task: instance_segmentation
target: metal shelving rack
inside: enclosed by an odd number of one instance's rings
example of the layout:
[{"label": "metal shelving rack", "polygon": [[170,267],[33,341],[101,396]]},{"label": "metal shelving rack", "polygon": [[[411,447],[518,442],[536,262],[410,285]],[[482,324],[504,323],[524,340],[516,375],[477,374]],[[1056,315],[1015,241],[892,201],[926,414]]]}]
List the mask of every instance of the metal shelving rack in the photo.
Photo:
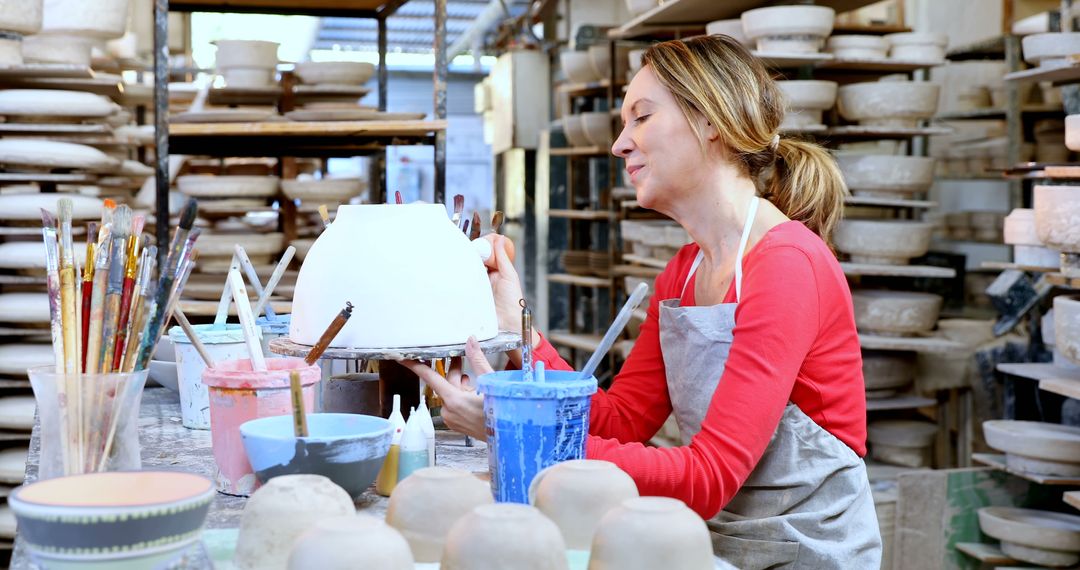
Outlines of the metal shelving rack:
[{"label": "metal shelving rack", "polygon": [[431,144],[434,148],[434,198],[436,203],[445,203],[447,56],[446,33],[447,10],[445,0],[434,0],[434,120],[417,122],[403,126],[401,122],[387,121],[338,125],[321,133],[311,132],[312,125],[275,128],[271,126],[253,128],[247,133],[241,125],[191,125],[170,130],[168,118],[168,95],[169,69],[167,40],[169,11],[229,12],[372,18],[378,21],[378,106],[380,111],[386,111],[388,74],[386,62],[387,40],[386,20],[409,0],[178,0],[154,0],[154,104],[156,148],[156,237],[159,243],[167,243],[169,238],[168,195],[169,191],[168,158],[170,146],[222,156],[236,153],[237,143],[246,144],[245,151],[272,156],[354,156],[369,154],[379,157],[379,172],[384,181],[379,187],[385,192],[385,147],[391,144]]}]

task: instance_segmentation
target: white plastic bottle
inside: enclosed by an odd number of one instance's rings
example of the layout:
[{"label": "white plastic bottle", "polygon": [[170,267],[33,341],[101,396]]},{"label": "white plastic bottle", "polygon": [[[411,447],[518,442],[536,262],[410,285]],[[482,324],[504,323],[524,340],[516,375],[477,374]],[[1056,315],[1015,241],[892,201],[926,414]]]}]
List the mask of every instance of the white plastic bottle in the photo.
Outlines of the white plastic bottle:
[{"label": "white plastic bottle", "polygon": [[406,423],[400,411],[400,395],[394,394],[393,399],[393,407],[389,420],[393,429],[391,446],[377,477],[376,484],[376,492],[383,496],[390,496],[398,480],[398,475],[400,459],[400,447]]},{"label": "white plastic bottle", "polygon": [[410,417],[405,428],[401,440],[398,479],[399,483],[417,470],[429,466],[428,459],[427,444],[422,425],[421,415],[414,409],[410,409]]},{"label": "white plastic bottle", "polygon": [[435,437],[435,430],[430,411],[426,405],[426,397],[421,395],[419,407],[416,411],[419,417],[420,424],[426,439],[428,459],[429,466],[436,466]]}]

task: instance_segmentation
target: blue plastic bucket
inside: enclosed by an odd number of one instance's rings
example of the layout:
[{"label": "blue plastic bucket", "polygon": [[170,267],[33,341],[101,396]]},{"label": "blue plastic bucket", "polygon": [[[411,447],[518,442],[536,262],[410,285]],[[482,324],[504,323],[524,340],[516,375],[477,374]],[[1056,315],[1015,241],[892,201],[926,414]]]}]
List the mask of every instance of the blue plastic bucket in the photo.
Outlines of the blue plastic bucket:
[{"label": "blue plastic bucket", "polygon": [[256,325],[260,327],[262,331],[262,343],[264,355],[268,357],[279,357],[284,355],[277,354],[270,351],[269,346],[269,342],[273,339],[288,335],[291,319],[291,315],[288,314],[277,315],[274,320],[264,317],[259,317],[256,321]]},{"label": "blue plastic bucket", "polygon": [[563,461],[585,458],[585,444],[588,433],[591,396],[598,390],[595,377],[579,380],[579,373],[572,371],[551,371],[536,375],[534,381],[523,381],[521,371],[502,371],[483,375],[477,381],[478,391],[483,395],[492,489],[495,501],[528,504],[528,489],[534,477],[545,468]]}]

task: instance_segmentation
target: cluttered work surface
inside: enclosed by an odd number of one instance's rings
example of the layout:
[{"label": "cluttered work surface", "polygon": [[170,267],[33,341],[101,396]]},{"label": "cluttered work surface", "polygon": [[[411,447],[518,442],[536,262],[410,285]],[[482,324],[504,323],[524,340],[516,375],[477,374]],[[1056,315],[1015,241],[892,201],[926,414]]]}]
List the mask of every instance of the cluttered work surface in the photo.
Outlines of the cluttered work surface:
[{"label": "cluttered work surface", "polygon": [[[180,403],[178,394],[164,388],[146,388],[142,399],[139,428],[143,469],[154,470],[186,471],[203,475],[213,480],[215,473],[215,463],[211,445],[211,432],[207,430],[192,430],[181,426]],[[465,447],[464,436],[447,430],[438,430],[436,434],[437,464],[476,473],[486,478],[488,469],[487,451],[484,442],[473,441],[473,447]],[[229,496],[218,493],[211,506],[206,522],[206,530],[238,528],[246,498]],[[358,511],[380,518],[384,518],[389,499],[369,490],[356,503]],[[27,482],[36,480],[41,445],[39,424],[34,426],[27,463]],[[31,569],[36,567],[29,560],[21,543],[17,540],[11,564],[11,569]]]}]

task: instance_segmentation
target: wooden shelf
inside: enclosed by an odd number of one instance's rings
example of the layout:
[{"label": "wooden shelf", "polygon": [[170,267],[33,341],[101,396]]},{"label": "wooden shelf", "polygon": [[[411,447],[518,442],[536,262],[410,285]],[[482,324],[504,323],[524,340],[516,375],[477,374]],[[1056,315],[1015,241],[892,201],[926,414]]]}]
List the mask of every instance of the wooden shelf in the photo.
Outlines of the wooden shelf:
[{"label": "wooden shelf", "polygon": [[610,288],[612,285],[610,278],[567,274],[555,273],[547,276],[549,282],[571,285],[598,288]]},{"label": "wooden shelf", "polygon": [[952,48],[947,51],[946,58],[952,61],[956,61],[986,59],[1005,59],[1005,38],[1002,34],[995,37]]},{"label": "wooden shelf", "polygon": [[998,545],[979,543],[958,543],[954,546],[957,550],[985,564],[996,565],[1009,564],[1007,565],[1018,564],[1016,560],[1002,553]]},{"label": "wooden shelf", "polygon": [[912,61],[888,59],[832,59],[815,64],[817,69],[828,71],[861,72],[882,74],[895,73],[909,73],[917,70],[930,68],[945,65],[945,61],[934,62],[920,61]]},{"label": "wooden shelf", "polygon": [[97,180],[97,175],[83,173],[55,174],[40,172],[0,172],[0,184],[9,183],[30,183],[34,182],[49,183],[90,184]]},{"label": "wooden shelf", "polygon": [[208,102],[212,105],[275,105],[282,95],[282,90],[280,86],[270,86],[266,87],[255,87],[245,88],[233,87],[213,88],[208,91]]},{"label": "wooden shelf", "polygon": [[[738,18],[743,11],[769,4],[762,0],[728,0],[720,2],[713,0],[670,0],[638,16],[621,26],[608,31],[608,37],[616,39],[625,39],[640,38],[655,34],[671,33],[677,31],[703,30],[709,21]],[[853,10],[873,3],[877,0],[818,0],[815,4],[833,7],[838,13]]]},{"label": "wooden shelf", "polygon": [[1007,82],[1016,82],[1020,83],[1039,82],[1066,83],[1072,83],[1080,81],[1080,61],[1074,61],[1072,63],[1056,66],[1041,66],[1006,74],[1003,79]]},{"label": "wooden shelf", "polygon": [[912,127],[908,128],[898,127],[891,128],[887,127],[852,125],[831,127],[825,132],[826,136],[834,138],[857,139],[905,139],[920,136],[946,135],[953,132],[951,128],[934,126],[924,127]]},{"label": "wooden shelf", "polygon": [[944,278],[952,278],[956,276],[955,270],[951,268],[913,265],[879,265],[845,262],[839,262],[846,275],[851,276],[865,275],[870,276],[913,277]]},{"label": "wooden shelf", "polygon": [[934,399],[911,395],[904,395],[889,398],[871,399],[866,400],[867,411],[873,411],[894,410],[924,408],[937,406],[938,402]]},{"label": "wooden shelf", "polygon": [[797,68],[807,66],[816,66],[833,59],[832,54],[822,52],[816,53],[774,53],[755,51],[751,52],[760,59],[768,67],[779,69],[786,69]]},{"label": "wooden shelf", "polygon": [[632,276],[646,278],[656,278],[663,270],[659,268],[636,265],[621,264],[617,265],[613,268],[613,274],[617,276]]},{"label": "wooden shelf", "polygon": [[1074,277],[1068,277],[1059,273],[1050,273],[1045,274],[1045,278],[1048,283],[1055,286],[1073,289],[1080,289],[1080,278]]},{"label": "wooden shelf", "polygon": [[1042,168],[1043,177],[1054,179],[1080,179],[1080,165],[1047,165]]},{"label": "wooden shelf", "polygon": [[649,257],[631,254],[623,254],[622,259],[625,261],[638,264],[644,266],[664,270],[668,265],[668,261],[661,260]]},{"label": "wooden shelf", "polygon": [[845,198],[845,205],[862,206],[889,207],[892,208],[933,208],[937,206],[937,202],[922,200],[909,200],[868,196],[861,196],[856,195]]},{"label": "wooden shelf", "polygon": [[1032,474],[1009,468],[1006,463],[1006,458],[1004,454],[981,453],[972,453],[972,459],[976,462],[1039,484],[1046,485],[1080,486],[1080,478],[1073,478]]},{"label": "wooden shelf", "polygon": [[14,123],[0,123],[0,134],[15,134],[19,135],[30,134],[42,134],[46,135],[61,134],[112,134],[112,128],[106,124],[54,124],[44,123],[40,124],[12,122]]},{"label": "wooden shelf", "polygon": [[169,4],[169,10],[177,12],[227,12],[277,14],[297,14],[331,16],[374,17],[381,8],[402,3],[383,0],[305,0],[301,2],[294,0],[172,0]]},{"label": "wooden shelf", "polygon": [[8,75],[10,76],[0,76],[0,87],[31,89],[37,88],[44,89],[59,89],[83,91],[105,96],[115,99],[121,97],[124,91],[122,80],[117,76],[100,78],[96,77],[45,77]]},{"label": "wooden shelf", "polygon": [[0,80],[12,78],[20,79],[29,78],[61,78],[92,79],[95,75],[89,66],[76,64],[61,64],[27,63],[19,66],[6,66],[0,67]]},{"label": "wooden shelf", "polygon": [[599,345],[602,339],[601,335],[578,333],[570,333],[566,331],[549,331],[546,336],[551,343],[558,346],[564,346],[576,349],[588,351],[594,351]]},{"label": "wooden shelf", "polygon": [[1057,273],[1060,267],[1045,267],[1021,265],[1009,262],[989,261],[984,261],[979,267],[990,270],[1017,270],[1030,272],[1049,273]]},{"label": "wooden shelf", "polygon": [[170,125],[169,142],[171,152],[182,154],[198,154],[220,156],[235,156],[240,148],[245,156],[280,156],[284,154],[295,156],[354,156],[377,151],[391,145],[432,144],[435,132],[446,130],[447,120],[398,121],[259,122],[255,123],[187,123]]},{"label": "wooden shelf", "polygon": [[611,220],[615,215],[609,211],[581,210],[559,209],[552,209],[548,211],[549,217],[579,220],[597,220],[606,221]]},{"label": "wooden shelf", "polygon": [[[186,316],[211,317],[216,315],[219,302],[207,300],[192,300],[183,298],[179,301],[182,310]],[[277,314],[290,314],[292,311],[292,302],[284,302],[270,301],[269,305]],[[236,316],[235,304],[230,304],[229,312],[230,316]]]},{"label": "wooden shelf", "polygon": [[962,343],[948,340],[937,337],[896,337],[859,333],[860,346],[865,349],[924,352],[931,353],[949,353],[967,350],[967,346]]},{"label": "wooden shelf", "polygon": [[[1006,119],[1006,110],[997,108],[985,108],[967,111],[963,111],[944,114],[934,117],[934,121],[958,121],[971,120]],[[1027,105],[1020,109],[1022,114],[1059,114],[1064,115],[1064,111],[1062,105]]]},{"label": "wooden shelf", "polygon": [[220,137],[239,136],[282,137],[313,135],[345,137],[384,136],[424,136],[434,132],[446,130],[447,120],[428,120],[394,121],[342,121],[296,122],[287,121],[244,123],[183,123],[170,125],[170,138],[197,136],[215,136]]},{"label": "wooden shelf", "polygon": [[589,146],[587,147],[565,147],[551,148],[549,152],[550,156],[603,156],[608,154],[608,149],[597,146]]},{"label": "wooden shelf", "polygon": [[843,25],[833,26],[832,35],[881,35],[911,32],[911,28],[902,25],[882,24],[874,24],[870,25]]},{"label": "wooden shelf", "polygon": [[[603,79],[598,81],[582,83],[578,82],[569,82],[561,83],[556,86],[556,92],[573,96],[584,96],[594,94],[606,93],[610,85],[610,79]],[[622,82],[616,82],[616,87],[620,87],[626,84]]]},{"label": "wooden shelf", "polygon": [[1080,509],[1080,491],[1068,491],[1063,494],[1063,501],[1071,506],[1075,508]]}]

